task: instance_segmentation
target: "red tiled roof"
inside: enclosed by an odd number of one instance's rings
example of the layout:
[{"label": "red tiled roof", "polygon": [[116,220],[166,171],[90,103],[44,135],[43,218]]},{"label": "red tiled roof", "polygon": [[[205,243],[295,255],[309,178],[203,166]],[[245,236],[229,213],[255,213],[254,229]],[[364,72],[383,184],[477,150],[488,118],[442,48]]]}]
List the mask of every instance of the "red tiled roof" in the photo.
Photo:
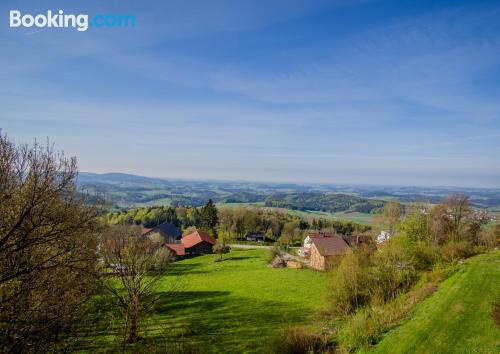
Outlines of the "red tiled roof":
[{"label": "red tiled roof", "polygon": [[316,237],[312,238],[312,242],[316,247],[321,256],[326,256],[341,255],[345,253],[346,250],[350,248],[343,238],[339,236],[335,236],[333,237]]},{"label": "red tiled roof", "polygon": [[181,241],[185,248],[190,248],[201,242],[206,242],[211,244],[214,245],[216,244],[216,240],[214,238],[207,234],[203,232],[199,231],[194,231],[192,233],[182,237]]},{"label": "red tiled roof", "polygon": [[165,244],[165,247],[169,248],[172,251],[178,256],[184,256],[185,254],[185,249],[184,245],[180,244]]},{"label": "red tiled roof", "polygon": [[149,232],[153,230],[153,228],[147,228],[143,227],[141,234],[141,236],[143,236]]}]

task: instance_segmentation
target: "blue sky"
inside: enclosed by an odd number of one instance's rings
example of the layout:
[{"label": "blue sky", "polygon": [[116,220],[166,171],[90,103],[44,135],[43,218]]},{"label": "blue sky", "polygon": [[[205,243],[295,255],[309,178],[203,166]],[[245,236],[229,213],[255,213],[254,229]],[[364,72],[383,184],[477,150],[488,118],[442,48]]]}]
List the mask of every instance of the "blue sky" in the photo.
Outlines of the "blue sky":
[{"label": "blue sky", "polygon": [[[77,157],[81,171],[104,172],[125,172],[149,176],[204,179],[231,179],[286,182],[305,182],[500,187],[500,1],[492,1],[185,1],[119,1],[3,1],[0,5],[0,127],[18,143],[49,137],[59,149]],[[86,32],[64,29],[8,28],[8,16],[11,9],[34,14],[63,9],[65,13],[98,13],[131,14],[137,17],[136,28],[91,29]]]}]

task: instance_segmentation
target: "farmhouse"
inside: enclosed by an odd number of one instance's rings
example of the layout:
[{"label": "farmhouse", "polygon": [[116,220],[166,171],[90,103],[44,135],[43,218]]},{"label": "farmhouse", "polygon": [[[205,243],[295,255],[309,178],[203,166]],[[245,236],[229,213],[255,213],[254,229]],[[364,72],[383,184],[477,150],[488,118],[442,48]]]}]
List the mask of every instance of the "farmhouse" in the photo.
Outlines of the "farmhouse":
[{"label": "farmhouse", "polygon": [[211,236],[201,231],[198,230],[182,237],[179,243],[169,243],[164,245],[177,256],[194,255],[198,255],[203,254],[212,253],[212,247],[216,244],[216,240]]},{"label": "farmhouse", "polygon": [[373,247],[370,236],[360,235],[338,235],[331,233],[314,232],[308,234],[304,241],[303,248],[299,251],[299,255],[310,258],[309,259],[310,266],[315,269],[322,270],[330,269],[333,266],[338,264],[341,255],[343,255],[349,248],[356,248],[365,245],[368,247]]},{"label": "farmhouse", "polygon": [[153,228],[143,228],[142,232],[142,236],[151,237],[156,234],[160,234],[162,237],[164,242],[169,243],[174,243],[181,238],[182,233],[178,227],[173,224],[168,222],[165,222]]},{"label": "farmhouse", "polygon": [[303,246],[299,251],[299,255],[303,257],[306,257],[310,255],[310,252],[312,244],[312,239],[315,238],[333,237],[336,234],[325,232],[309,232],[303,242]]},{"label": "farmhouse", "polygon": [[262,242],[272,242],[273,240],[267,237],[264,233],[258,232],[250,232],[252,233],[248,233],[245,238],[247,241]]},{"label": "farmhouse", "polygon": [[333,236],[331,237],[316,237],[311,239],[310,253],[309,254],[310,266],[315,269],[322,270],[331,269],[334,265],[338,264],[339,256],[343,255],[350,247],[341,236]]}]

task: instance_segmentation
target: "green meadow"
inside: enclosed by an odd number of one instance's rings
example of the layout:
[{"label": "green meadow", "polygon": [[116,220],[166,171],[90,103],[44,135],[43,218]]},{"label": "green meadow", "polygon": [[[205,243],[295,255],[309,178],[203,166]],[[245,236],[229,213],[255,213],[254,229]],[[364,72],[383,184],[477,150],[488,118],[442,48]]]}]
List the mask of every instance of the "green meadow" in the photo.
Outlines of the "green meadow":
[{"label": "green meadow", "polygon": [[[323,292],[326,284],[325,273],[302,269],[272,268],[267,267],[267,250],[233,250],[220,262],[215,262],[217,255],[208,255],[187,259],[174,263],[168,275],[162,278],[159,290],[159,301],[155,314],[146,319],[142,334],[145,338],[134,347],[127,348],[132,352],[137,351],[141,352],[166,349],[176,350],[182,352],[194,347],[205,353],[257,353],[266,352],[272,338],[279,330],[290,326],[310,323],[322,307]],[[120,349],[120,339],[116,332],[103,325],[103,329],[97,329],[92,334],[92,344],[86,347],[87,352],[113,352]]]}]

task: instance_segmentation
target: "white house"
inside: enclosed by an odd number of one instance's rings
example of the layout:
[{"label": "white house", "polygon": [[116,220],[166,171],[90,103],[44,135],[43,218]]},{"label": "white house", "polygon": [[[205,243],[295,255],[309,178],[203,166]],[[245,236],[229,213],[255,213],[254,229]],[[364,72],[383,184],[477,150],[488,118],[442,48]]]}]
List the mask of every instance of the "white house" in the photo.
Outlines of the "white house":
[{"label": "white house", "polygon": [[390,232],[386,231],[381,231],[379,235],[378,235],[376,240],[377,244],[380,244],[389,240],[391,237],[392,236]]}]

